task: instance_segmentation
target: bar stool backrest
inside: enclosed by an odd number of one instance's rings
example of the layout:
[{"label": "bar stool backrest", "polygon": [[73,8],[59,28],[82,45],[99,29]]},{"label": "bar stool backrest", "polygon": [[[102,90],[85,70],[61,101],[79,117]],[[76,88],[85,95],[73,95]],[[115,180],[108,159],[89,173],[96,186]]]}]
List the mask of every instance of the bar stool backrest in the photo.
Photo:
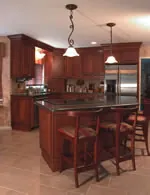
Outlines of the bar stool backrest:
[{"label": "bar stool backrest", "polygon": [[90,117],[92,120],[92,118],[96,118],[96,135],[100,134],[99,133],[100,120],[100,116],[103,110],[103,108],[102,108],[98,110],[90,110],[92,111],[87,110],[75,111],[69,111],[68,110],[67,115],[71,117],[75,117],[76,119],[76,123],[75,136],[78,140],[79,137],[80,121],[80,119],[83,117]]}]

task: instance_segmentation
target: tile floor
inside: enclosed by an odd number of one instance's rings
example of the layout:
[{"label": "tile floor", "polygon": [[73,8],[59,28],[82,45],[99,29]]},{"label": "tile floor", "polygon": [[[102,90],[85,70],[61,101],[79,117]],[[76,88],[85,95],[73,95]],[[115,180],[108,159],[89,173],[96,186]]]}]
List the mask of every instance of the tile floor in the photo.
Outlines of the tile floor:
[{"label": "tile floor", "polygon": [[95,178],[93,176],[93,171],[88,172],[80,174],[79,179],[82,184],[77,190],[74,186],[74,177],[72,169],[64,171],[60,174],[59,172],[52,172],[47,165],[43,159],[40,154],[39,141],[39,132],[37,130],[30,132],[0,131],[0,195],[150,195],[150,157],[142,155],[145,153],[144,144],[136,144],[136,157],[137,171],[131,171],[131,162],[129,161],[121,164],[121,168],[125,171],[119,176],[116,176],[115,168],[111,161],[107,161],[103,162],[100,171],[101,180],[99,182],[95,182]]}]

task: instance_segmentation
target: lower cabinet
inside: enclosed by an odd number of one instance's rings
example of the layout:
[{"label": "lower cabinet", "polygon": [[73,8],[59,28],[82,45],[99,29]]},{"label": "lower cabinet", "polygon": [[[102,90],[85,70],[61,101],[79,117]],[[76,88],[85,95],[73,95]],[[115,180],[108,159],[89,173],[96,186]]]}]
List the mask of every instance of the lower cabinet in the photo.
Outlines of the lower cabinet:
[{"label": "lower cabinet", "polygon": [[27,96],[18,96],[12,95],[11,98],[11,121],[12,129],[15,130],[30,131],[34,125],[34,104],[33,97]]},{"label": "lower cabinet", "polygon": [[39,110],[38,106],[34,104],[35,102],[36,101],[46,99],[56,99],[60,98],[60,93],[56,94],[49,94],[37,96],[30,96],[16,95],[12,95],[11,98],[11,121],[12,129],[14,130],[29,131],[33,129],[33,128],[37,128],[39,125]]}]

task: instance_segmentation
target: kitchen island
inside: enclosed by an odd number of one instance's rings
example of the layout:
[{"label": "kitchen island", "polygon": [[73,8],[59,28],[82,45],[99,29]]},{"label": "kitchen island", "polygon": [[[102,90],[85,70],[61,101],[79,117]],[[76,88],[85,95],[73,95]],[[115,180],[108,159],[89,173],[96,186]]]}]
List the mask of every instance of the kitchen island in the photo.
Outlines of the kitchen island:
[{"label": "kitchen island", "polygon": [[[39,107],[39,117],[40,139],[40,146],[42,153],[43,158],[45,159],[52,171],[57,171],[59,170],[60,162],[60,148],[62,147],[60,141],[58,130],[61,127],[69,125],[75,125],[75,118],[69,117],[66,115],[66,111],[71,110],[82,110],[97,109],[102,108],[106,109],[111,107],[132,106],[138,105],[138,101],[137,101],[136,97],[128,96],[101,96],[91,99],[81,99],[71,100],[57,99],[41,101],[37,101],[36,103]],[[67,150],[69,149],[68,144],[65,148]],[[85,119],[83,119],[87,121],[89,120]],[[67,153],[69,151],[64,151]]]}]

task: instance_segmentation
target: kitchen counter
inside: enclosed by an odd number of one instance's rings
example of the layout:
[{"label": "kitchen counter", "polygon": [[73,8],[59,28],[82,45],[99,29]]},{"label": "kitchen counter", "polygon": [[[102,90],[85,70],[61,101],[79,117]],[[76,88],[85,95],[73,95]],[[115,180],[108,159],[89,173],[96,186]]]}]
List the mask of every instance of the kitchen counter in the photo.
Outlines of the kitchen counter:
[{"label": "kitchen counter", "polygon": [[56,92],[44,92],[42,93],[37,93],[30,95],[27,93],[13,93],[12,96],[23,96],[36,97],[40,96],[53,95],[57,95],[58,93],[58,95],[62,93]]},{"label": "kitchen counter", "polygon": [[[66,111],[69,110],[82,110],[87,109],[108,108],[114,106],[133,106],[138,105],[138,101],[137,101],[136,97],[118,96],[104,96],[100,97],[101,98],[96,97],[92,99],[75,99],[69,100],[65,99],[54,99],[42,101],[36,101],[37,106],[38,104],[39,110],[39,119],[40,141],[40,146],[42,154],[43,157],[51,169],[53,171],[57,171],[59,170],[60,162],[60,148],[62,147],[59,134],[58,129],[65,126],[75,126],[76,122],[75,118],[67,116]],[[80,120],[80,122],[85,124],[91,120],[91,118],[85,119],[84,118]],[[66,145],[65,150],[67,154],[71,149],[70,145]],[[107,118],[109,117],[108,115],[111,114],[111,119],[112,119],[114,115],[113,116],[111,112],[106,113],[105,111],[105,114],[107,114]],[[80,149],[84,148],[83,147],[82,145]]]},{"label": "kitchen counter", "polygon": [[41,107],[43,107],[51,111],[61,111],[72,110],[91,109],[105,107],[124,106],[134,105],[138,105],[138,101],[137,101],[136,97],[126,96],[99,96],[101,97],[82,99],[74,99],[70,100],[58,99],[54,99],[41,101],[37,101],[36,104]]}]

